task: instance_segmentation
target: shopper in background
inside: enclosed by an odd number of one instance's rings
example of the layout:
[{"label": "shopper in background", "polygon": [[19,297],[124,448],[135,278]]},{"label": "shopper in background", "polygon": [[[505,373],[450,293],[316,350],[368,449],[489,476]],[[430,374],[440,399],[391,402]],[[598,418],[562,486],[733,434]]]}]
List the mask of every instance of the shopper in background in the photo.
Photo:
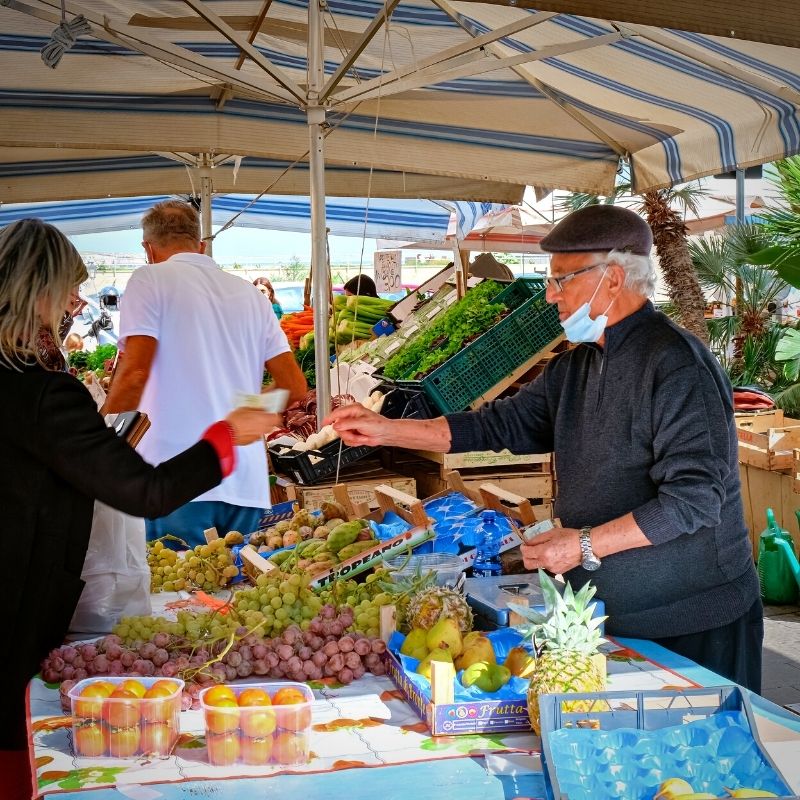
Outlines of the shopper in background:
[{"label": "shopper in background", "polygon": [[378,294],[373,279],[368,276],[362,274],[354,277],[347,281],[343,286],[344,294],[349,296],[354,295],[373,297],[377,298]]},{"label": "shopper in background", "polygon": [[[273,378],[275,386],[290,390],[290,403],[305,396],[307,383],[296,363],[274,313],[265,313],[265,299],[254,285],[224,272],[204,251],[198,213],[189,203],[168,200],[154,206],[142,219],[143,243],[149,264],[136,270],[128,282],[121,311],[119,345],[122,353],[106,406],[107,412],[138,409],[148,415],[152,425],[137,449],[149,463],[159,463],[184,449],[232,403],[236,393],[259,394],[265,367]],[[147,520],[148,539],[171,533],[193,545],[204,542],[203,531],[214,526],[221,535],[233,529],[247,534],[256,529],[269,500],[267,465],[263,441],[242,450],[235,470],[222,484],[164,518]]]},{"label": "shopper in background", "polygon": [[649,257],[653,236],[646,222],[630,210],[599,204],[568,215],[540,243],[552,255],[546,300],[556,305],[567,338],[578,346],[554,358],[539,377],[511,397],[486,404],[477,410],[424,421],[384,419],[357,405],[340,408],[326,419],[349,445],[393,445],[430,451],[455,452],[510,449],[514,453],[555,452],[559,489],[554,512],[564,526],[540,535],[522,548],[525,566],[562,574],[577,588],[592,580],[609,616],[605,629],[613,635],[651,639],[709,669],[756,692],[760,690],[763,623],[758,581],[743,515],[731,386],[721,366],[703,343],[654,308],[649,299],[656,277]]},{"label": "shopper in background", "polygon": [[283,315],[283,310],[275,295],[274,289],[270,281],[264,277],[258,277],[252,282],[261,292],[267,296],[278,320],[280,320]]},{"label": "shopper in background", "polygon": [[83,261],[68,239],[54,227],[36,219],[23,219],[0,230],[0,508],[3,516],[2,543],[5,562],[4,597],[6,635],[14,654],[0,661],[0,682],[6,695],[0,706],[0,771],[4,784],[3,798],[32,797],[25,719],[25,688],[49,650],[62,644],[83,587],[81,573],[88,546],[95,498],[130,515],[163,515],[219,483],[235,463],[234,446],[255,442],[280,423],[280,417],[251,409],[238,409],[197,436],[188,446],[160,466],[150,466],[105,424],[86,388],[40,349],[41,330],[60,354],[59,324],[70,293],[87,277]]}]

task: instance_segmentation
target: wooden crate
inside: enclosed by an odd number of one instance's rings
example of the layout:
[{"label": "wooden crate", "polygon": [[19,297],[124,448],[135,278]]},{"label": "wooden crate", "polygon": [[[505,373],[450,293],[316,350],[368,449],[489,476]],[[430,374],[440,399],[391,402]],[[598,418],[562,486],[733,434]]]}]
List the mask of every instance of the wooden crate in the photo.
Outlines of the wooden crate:
[{"label": "wooden crate", "polygon": [[[380,505],[373,489],[381,484],[385,484],[396,490],[412,496],[418,496],[415,478],[393,473],[382,469],[372,470],[368,474],[351,478],[343,476],[340,480],[346,483],[352,499],[354,503],[367,503],[371,509],[377,509]],[[334,483],[317,484],[309,486],[295,483],[285,478],[279,478],[274,488],[279,501],[296,501],[300,507],[313,511],[319,509],[323,502],[335,500]]]},{"label": "wooden crate", "polygon": [[800,420],[785,417],[782,410],[778,409],[769,412],[750,415],[736,415],[736,421],[739,444],[739,462],[767,471],[784,471],[792,469],[793,449],[800,447]]},{"label": "wooden crate", "polygon": [[765,513],[767,508],[773,509],[777,523],[792,534],[796,547],[800,548],[800,535],[794,509],[800,508],[800,494],[795,493],[796,475],[760,469],[746,464],[740,464],[741,487],[745,521],[749,529],[754,559],[757,555],[760,534],[766,527],[766,518]]},{"label": "wooden crate", "polygon": [[551,454],[513,454],[506,449],[500,452],[486,451],[477,451],[455,454],[424,451],[411,451],[412,455],[439,465],[440,476],[444,477],[449,472],[455,470],[464,471],[476,469],[485,470],[500,467],[516,467],[525,466],[525,471],[540,473],[549,473],[551,469]]},{"label": "wooden crate", "polygon": [[[553,514],[552,476],[547,475],[524,473],[509,474],[487,473],[480,475],[468,476],[462,471],[459,476],[466,493],[474,498],[479,497],[483,486],[488,483],[505,492],[520,496],[530,502],[535,521],[552,518]],[[452,488],[452,479],[449,475],[442,478],[437,472],[425,472],[421,471],[416,473],[417,495],[428,498]]]}]

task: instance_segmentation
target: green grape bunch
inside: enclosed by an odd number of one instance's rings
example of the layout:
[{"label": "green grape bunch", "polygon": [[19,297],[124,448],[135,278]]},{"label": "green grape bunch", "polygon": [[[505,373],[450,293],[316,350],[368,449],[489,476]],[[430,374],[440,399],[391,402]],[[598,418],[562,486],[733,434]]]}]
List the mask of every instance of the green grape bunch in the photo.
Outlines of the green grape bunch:
[{"label": "green grape bunch", "polygon": [[165,546],[164,541],[160,539],[148,545],[147,559],[151,574],[151,592],[176,591],[187,589],[200,589],[211,592],[224,588],[240,572],[235,565],[232,551],[227,547],[224,539],[217,539],[181,554]]}]

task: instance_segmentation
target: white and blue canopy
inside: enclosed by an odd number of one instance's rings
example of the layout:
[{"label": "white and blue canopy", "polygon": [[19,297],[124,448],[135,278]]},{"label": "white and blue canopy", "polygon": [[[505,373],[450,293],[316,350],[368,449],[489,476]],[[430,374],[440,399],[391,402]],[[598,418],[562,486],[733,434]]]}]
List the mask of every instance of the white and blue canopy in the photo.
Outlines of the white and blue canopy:
[{"label": "white and blue canopy", "polygon": [[[404,176],[437,176],[440,191],[401,195],[507,201],[489,189],[480,194],[479,182],[491,181],[495,188],[528,185],[608,193],[621,159],[629,160],[637,192],[800,152],[800,58],[796,2],[774,0],[768,7],[737,0],[671,4],[645,2],[543,3],[544,12],[526,0],[511,5],[443,0],[328,0],[324,9],[324,88],[321,100],[330,132],[325,142],[329,194],[379,197],[404,188]],[[81,197],[189,192],[184,179],[180,188],[154,174],[152,156],[177,159],[176,173],[205,153],[213,166],[244,156],[241,184],[214,185],[217,192],[259,192],[270,182],[244,185],[249,159],[274,177],[282,164],[304,163],[309,144],[307,125],[308,0],[274,0],[263,16],[264,0],[174,2],[170,0],[97,0],[83,5],[67,1],[68,18],[83,12],[91,27],[51,71],[39,56],[60,18],[59,0],[3,0],[0,16],[0,201],[73,198],[70,176],[55,166],[56,161],[119,159],[102,192],[85,185]],[[557,11],[610,8],[604,20]],[[458,182],[466,194],[441,189],[448,179]],[[286,195],[299,189],[278,185],[273,189]]]},{"label": "white and blue canopy", "polygon": [[[485,203],[447,202],[424,200],[340,198],[328,198],[326,205],[326,219],[331,234],[337,236],[362,236],[367,238],[423,240],[444,243],[451,218],[463,238],[484,214],[499,207]],[[108,198],[78,201],[0,205],[0,227],[25,217],[37,217],[51,223],[68,235],[114,231],[139,228],[142,215],[156,203],[170,198],[164,195],[129,198]],[[236,214],[235,226],[305,233],[310,229],[310,200],[305,197],[283,196],[264,196],[254,201],[252,196],[230,194],[213,198],[213,223],[215,227],[224,225]]]}]

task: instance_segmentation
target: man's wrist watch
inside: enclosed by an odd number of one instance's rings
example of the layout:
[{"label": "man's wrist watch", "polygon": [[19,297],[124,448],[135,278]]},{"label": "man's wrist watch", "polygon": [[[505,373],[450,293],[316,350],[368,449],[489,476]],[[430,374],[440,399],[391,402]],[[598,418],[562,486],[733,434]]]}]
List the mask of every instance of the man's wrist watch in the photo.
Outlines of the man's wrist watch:
[{"label": "man's wrist watch", "polygon": [[580,529],[579,538],[582,559],[581,566],[588,571],[596,571],[601,565],[601,560],[594,554],[591,543],[591,526],[585,526]]}]

